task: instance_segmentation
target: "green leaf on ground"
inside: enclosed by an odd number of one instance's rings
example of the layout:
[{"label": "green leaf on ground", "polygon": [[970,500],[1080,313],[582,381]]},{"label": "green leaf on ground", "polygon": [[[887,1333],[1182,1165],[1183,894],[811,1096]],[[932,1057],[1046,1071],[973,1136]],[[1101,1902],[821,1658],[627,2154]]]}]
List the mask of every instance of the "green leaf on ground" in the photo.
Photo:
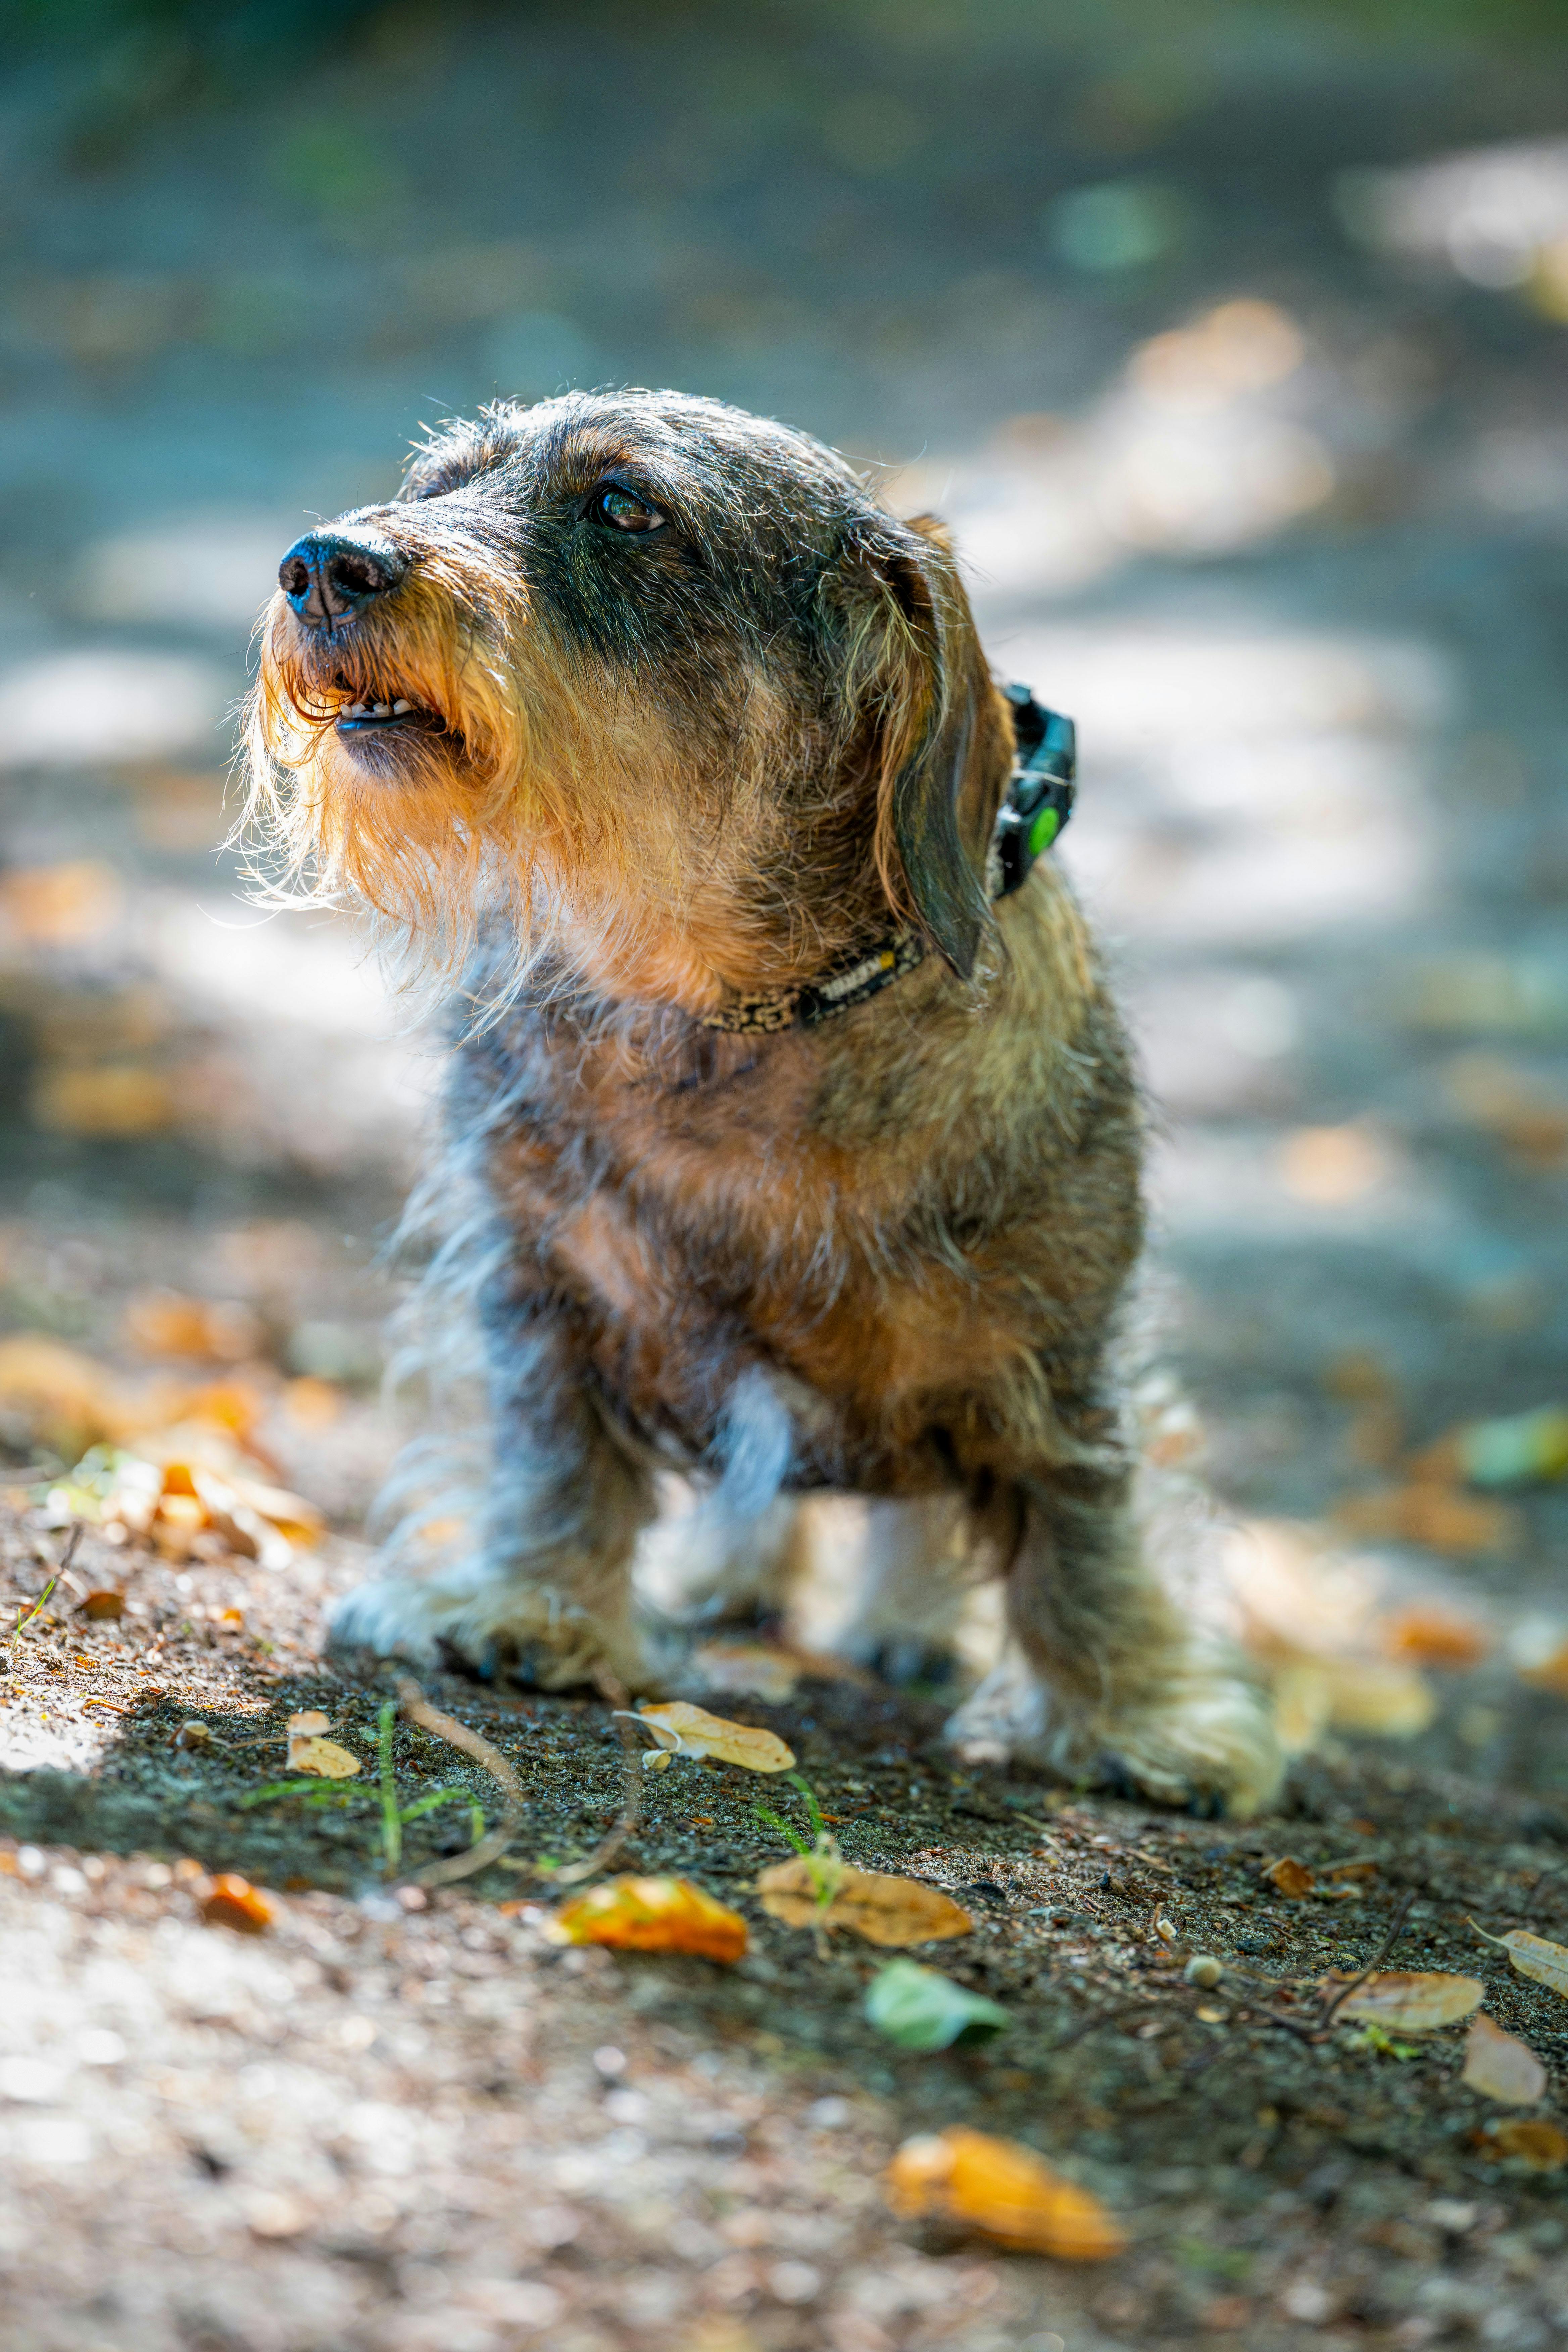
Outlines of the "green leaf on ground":
[{"label": "green leaf on ground", "polygon": [[878,2032],[901,2048],[929,2053],[985,2041],[1003,2031],[1010,2021],[1009,2013],[995,2002],[969,1991],[942,1972],[909,1960],[896,1960],[880,1969],[865,1995],[865,2014]]}]

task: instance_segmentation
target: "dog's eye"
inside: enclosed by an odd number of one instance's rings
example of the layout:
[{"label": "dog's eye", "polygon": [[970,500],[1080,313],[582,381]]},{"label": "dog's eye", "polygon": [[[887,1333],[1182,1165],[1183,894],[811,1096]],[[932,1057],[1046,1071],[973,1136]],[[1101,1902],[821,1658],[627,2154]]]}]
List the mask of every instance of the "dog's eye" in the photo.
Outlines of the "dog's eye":
[{"label": "dog's eye", "polygon": [[661,511],[636,494],[617,485],[608,485],[597,491],[593,499],[593,512],[597,520],[626,533],[644,534],[661,529],[667,520]]}]

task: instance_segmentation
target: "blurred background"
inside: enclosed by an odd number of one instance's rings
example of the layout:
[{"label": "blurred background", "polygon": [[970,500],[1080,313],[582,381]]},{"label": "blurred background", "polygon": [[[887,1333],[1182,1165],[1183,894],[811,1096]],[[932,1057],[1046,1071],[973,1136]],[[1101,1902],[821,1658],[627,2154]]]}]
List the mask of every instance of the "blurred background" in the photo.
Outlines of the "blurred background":
[{"label": "blurred background", "polygon": [[[1161,1110],[1154,1297],[1164,1349],[1207,1425],[1215,1475],[1233,1509],[1330,1523],[1423,1579],[1430,1654],[1447,1608],[1518,1629],[1551,1620],[1568,1528],[1568,21],[1558,0],[796,0],[780,5],[149,5],[12,0],[0,88],[0,1429],[18,1478],[114,1423],[93,1380],[226,1381],[288,1477],[352,1528],[389,1444],[376,1388],[390,1277],[374,1258],[410,1173],[428,1081],[426,1050],[343,920],[259,911],[224,838],[224,777],[252,625],[285,548],[310,520],[387,494],[420,427],[487,399],[605,382],[679,385],[781,415],[881,470],[889,501],[952,520],[994,661],[1079,720],[1083,793],[1066,855],[1121,971]],[[1483,1760],[1499,1725],[1482,1707],[1464,1736]]]}]

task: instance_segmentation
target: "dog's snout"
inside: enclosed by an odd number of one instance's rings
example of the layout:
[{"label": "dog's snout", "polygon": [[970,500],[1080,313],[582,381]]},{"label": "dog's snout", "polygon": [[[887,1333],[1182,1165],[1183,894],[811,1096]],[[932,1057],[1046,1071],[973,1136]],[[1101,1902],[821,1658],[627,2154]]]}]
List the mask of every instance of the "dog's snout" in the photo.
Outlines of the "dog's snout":
[{"label": "dog's snout", "polygon": [[289,549],[279,566],[279,583],[297,615],[307,626],[328,631],[353,618],[368,604],[396,587],[408,572],[408,558],[389,541],[369,534],[351,535],[318,530],[305,535]]}]

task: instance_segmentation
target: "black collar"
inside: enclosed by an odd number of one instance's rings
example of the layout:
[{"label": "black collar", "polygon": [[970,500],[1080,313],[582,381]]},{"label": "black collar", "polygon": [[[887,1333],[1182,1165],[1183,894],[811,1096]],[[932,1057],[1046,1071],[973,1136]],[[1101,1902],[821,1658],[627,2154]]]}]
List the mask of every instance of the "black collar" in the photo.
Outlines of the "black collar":
[{"label": "black collar", "polygon": [[[1076,735],[1073,720],[1044,708],[1025,685],[1009,685],[1002,689],[1012,709],[1016,747],[1013,772],[993,831],[986,859],[986,886],[993,901],[1021,889],[1037,858],[1055,843],[1071,815],[1075,799]],[[903,927],[813,980],[773,992],[740,997],[699,1019],[704,1027],[737,1034],[768,1033],[814,1025],[849,1011],[923,961],[926,945],[913,929]]]}]

